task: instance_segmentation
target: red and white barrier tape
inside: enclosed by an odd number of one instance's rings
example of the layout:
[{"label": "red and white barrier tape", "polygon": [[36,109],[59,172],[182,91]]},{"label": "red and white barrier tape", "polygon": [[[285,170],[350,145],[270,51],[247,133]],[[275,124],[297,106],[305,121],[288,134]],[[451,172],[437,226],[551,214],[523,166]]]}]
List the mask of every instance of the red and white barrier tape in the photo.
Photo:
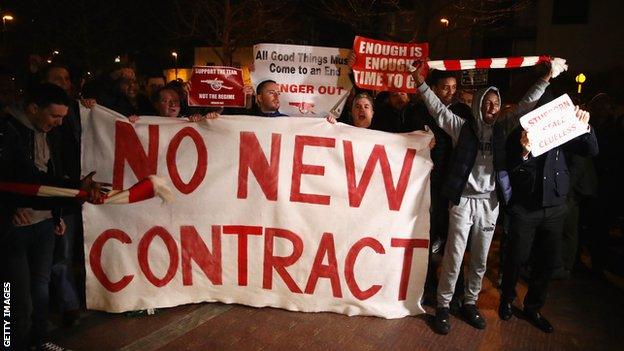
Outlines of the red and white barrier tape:
[{"label": "red and white barrier tape", "polygon": [[[157,196],[165,202],[171,202],[173,198],[172,192],[167,186],[164,180],[158,176],[152,175],[138,182],[128,189],[124,190],[114,190],[109,192],[104,198],[102,204],[122,204],[133,203],[149,199]],[[47,197],[62,197],[83,199],[87,197],[87,193],[82,190],[57,187],[34,184],[4,182],[0,182],[0,191],[30,196]]]}]

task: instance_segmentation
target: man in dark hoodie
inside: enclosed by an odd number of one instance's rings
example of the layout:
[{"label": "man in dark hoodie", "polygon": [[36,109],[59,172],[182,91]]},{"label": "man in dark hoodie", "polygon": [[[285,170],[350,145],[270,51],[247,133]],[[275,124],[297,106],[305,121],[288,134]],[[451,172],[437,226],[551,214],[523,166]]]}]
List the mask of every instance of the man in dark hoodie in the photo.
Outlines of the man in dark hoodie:
[{"label": "man in dark hoodie", "polygon": [[476,303],[486,269],[487,256],[494,231],[499,211],[499,194],[502,201],[507,202],[511,196],[511,188],[505,164],[505,147],[506,131],[518,124],[518,118],[535,106],[548,84],[549,74],[533,86],[525,95],[516,109],[505,116],[499,116],[501,100],[497,87],[490,87],[480,90],[474,97],[472,110],[474,117],[465,119],[458,116],[445,106],[426,84],[423,75],[424,63],[415,63],[414,78],[428,111],[441,128],[452,138],[454,149],[448,175],[443,187],[443,193],[453,205],[449,210],[449,231],[442,264],[442,271],[437,291],[437,306],[433,329],[440,334],[446,334],[450,331],[449,306],[458,277],[469,236],[471,237],[471,257],[466,278],[464,302],[462,308],[462,314],[469,324],[479,329],[485,328],[485,321],[476,307]]}]

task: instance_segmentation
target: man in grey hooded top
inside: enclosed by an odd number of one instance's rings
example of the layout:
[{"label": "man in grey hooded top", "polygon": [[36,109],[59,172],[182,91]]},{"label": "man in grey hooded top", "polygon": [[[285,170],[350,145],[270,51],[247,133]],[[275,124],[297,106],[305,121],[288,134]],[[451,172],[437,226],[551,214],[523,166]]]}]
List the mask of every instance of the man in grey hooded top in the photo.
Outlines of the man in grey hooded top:
[{"label": "man in grey hooded top", "polygon": [[471,258],[466,276],[465,295],[462,313],[469,324],[479,329],[485,328],[485,321],[476,307],[476,303],[486,268],[488,250],[492,239],[499,210],[499,196],[502,201],[507,202],[511,197],[511,187],[505,164],[505,142],[507,133],[519,124],[519,117],[528,112],[533,108],[549,84],[550,72],[539,80],[524,96],[516,109],[503,116],[499,116],[501,102],[500,93],[496,87],[489,87],[481,90],[474,96],[472,109],[474,118],[465,119],[456,115],[441,103],[424,81],[422,73],[424,65],[421,63],[413,74],[418,89],[429,112],[436,122],[452,139],[454,148],[450,170],[444,185],[443,193],[453,205],[449,210],[449,230],[437,292],[437,306],[434,330],[441,334],[447,334],[450,330],[449,315],[449,306],[457,280],[468,241],[471,235]]}]

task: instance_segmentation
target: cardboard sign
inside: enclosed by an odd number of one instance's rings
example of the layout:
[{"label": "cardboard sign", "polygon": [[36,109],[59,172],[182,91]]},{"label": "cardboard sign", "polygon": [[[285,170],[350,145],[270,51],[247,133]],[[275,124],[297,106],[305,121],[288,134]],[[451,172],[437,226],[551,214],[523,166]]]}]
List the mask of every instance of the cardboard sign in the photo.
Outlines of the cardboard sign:
[{"label": "cardboard sign", "polygon": [[564,94],[558,98],[523,116],[520,120],[521,125],[527,132],[529,140],[531,144],[531,154],[536,157],[578,136],[588,132],[588,125],[583,123],[576,117],[574,104],[568,95]]},{"label": "cardboard sign", "polygon": [[241,69],[229,67],[217,66],[195,66],[190,79],[190,87],[188,97],[188,106],[222,107],[243,107],[245,104],[245,95],[243,91],[243,78]]},{"label": "cardboard sign", "polygon": [[269,118],[242,116],[225,116],[198,123],[160,117],[143,117],[133,125],[117,113],[97,105],[83,119],[82,167],[97,171],[98,180],[112,183],[114,189],[123,189],[150,174],[156,174],[167,180],[177,199],[169,205],[153,199],[129,205],[83,205],[87,308],[114,312],[171,306],[208,301],[243,304],[258,307],[269,306],[304,312],[328,311],[350,315],[369,315],[392,318],[424,313],[420,303],[427,268],[429,236],[430,174],[432,164],[429,154],[430,133],[392,134],[330,123],[319,118]]},{"label": "cardboard sign", "polygon": [[353,66],[353,72],[356,85],[360,88],[381,91],[388,91],[414,93],[416,92],[415,82],[411,76],[409,68],[415,60],[425,60],[428,56],[428,43],[403,43],[389,42],[377,40],[356,36],[354,41],[353,50],[356,56],[356,60]]},{"label": "cardboard sign", "polygon": [[253,47],[254,59],[254,68],[251,74],[255,89],[260,82],[271,79],[279,85],[281,107],[279,111],[290,116],[324,117],[331,113],[339,116],[352,86],[348,76],[347,60],[349,53],[349,49],[277,44],[258,44]]},{"label": "cardboard sign", "polygon": [[461,70],[461,85],[464,87],[468,87],[483,86],[487,85],[488,79],[488,69],[470,69],[466,70]]}]

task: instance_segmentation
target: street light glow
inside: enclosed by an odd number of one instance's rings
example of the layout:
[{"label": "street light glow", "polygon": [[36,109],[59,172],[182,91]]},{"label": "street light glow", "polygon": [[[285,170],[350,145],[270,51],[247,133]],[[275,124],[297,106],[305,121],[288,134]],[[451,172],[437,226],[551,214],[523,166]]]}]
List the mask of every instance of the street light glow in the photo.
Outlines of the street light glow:
[{"label": "street light glow", "polygon": [[120,56],[116,56],[114,60],[115,63],[120,63],[121,61]]},{"label": "street light glow", "polygon": [[445,27],[448,27],[450,22],[449,21],[448,19],[443,17],[443,18],[440,19],[440,23]]},{"label": "street light glow", "polygon": [[4,15],[2,18],[3,21],[13,21],[14,19],[15,18],[11,15]]},{"label": "street light glow", "polygon": [[586,77],[583,73],[579,73],[575,78],[576,83],[578,83],[578,86],[577,93],[580,95],[582,91],[582,84],[586,81]]},{"label": "street light glow", "polygon": [[59,55],[60,52],[58,50],[54,50],[53,53],[55,55]]},{"label": "street light glow", "polygon": [[175,78],[177,81],[178,77],[178,72],[177,65],[178,53],[175,51],[174,51],[170,54],[173,56],[175,63],[174,61]]}]

